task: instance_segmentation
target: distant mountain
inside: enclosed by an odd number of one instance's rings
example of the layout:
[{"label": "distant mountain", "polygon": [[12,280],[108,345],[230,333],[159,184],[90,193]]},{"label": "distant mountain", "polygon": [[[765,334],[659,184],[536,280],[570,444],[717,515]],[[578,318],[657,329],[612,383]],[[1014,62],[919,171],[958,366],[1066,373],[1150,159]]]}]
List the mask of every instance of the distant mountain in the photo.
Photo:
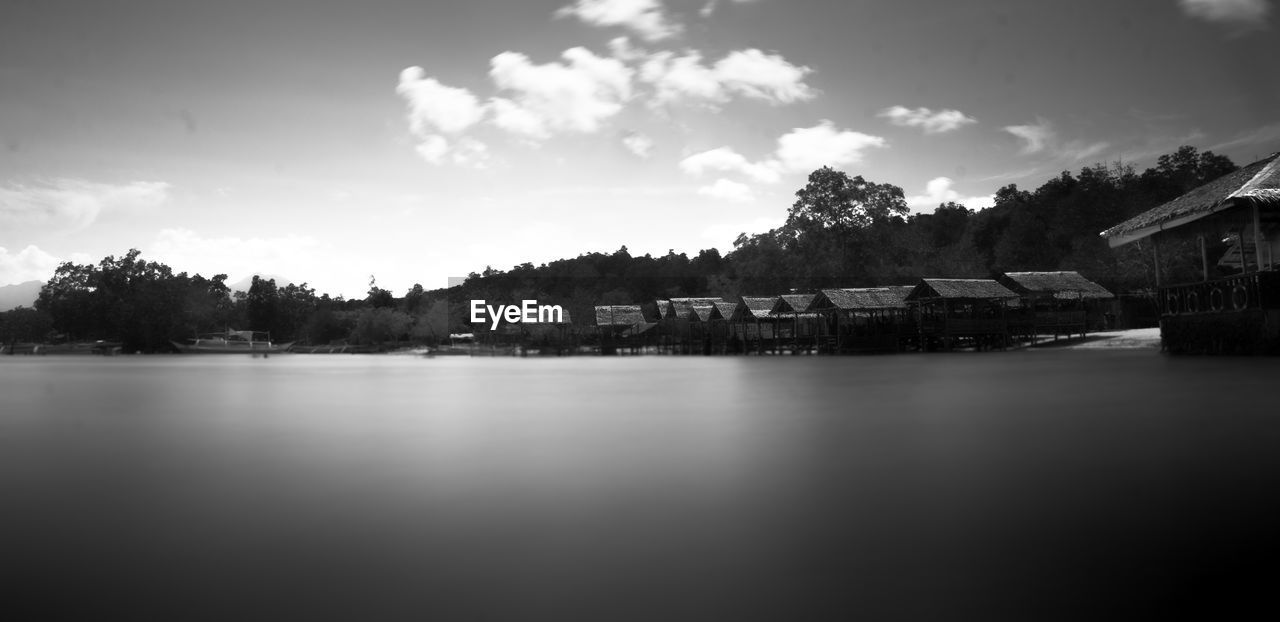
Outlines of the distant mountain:
[{"label": "distant mountain", "polygon": [[0,312],[10,310],[19,306],[32,307],[44,283],[43,281],[35,280],[11,285],[0,286]]},{"label": "distant mountain", "polygon": [[277,287],[282,288],[293,283],[285,277],[277,275],[261,274],[254,274],[246,277],[236,282],[228,284],[229,289],[233,292],[241,291],[247,293],[251,286],[253,277],[256,276],[262,279],[269,280],[274,279]]}]

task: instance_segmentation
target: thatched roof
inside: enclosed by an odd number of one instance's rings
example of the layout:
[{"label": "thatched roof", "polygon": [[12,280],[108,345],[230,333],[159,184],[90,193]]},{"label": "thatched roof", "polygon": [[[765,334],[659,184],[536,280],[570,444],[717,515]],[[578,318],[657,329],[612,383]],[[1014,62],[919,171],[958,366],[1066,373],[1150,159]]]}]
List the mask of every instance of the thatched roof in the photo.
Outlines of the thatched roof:
[{"label": "thatched roof", "polygon": [[745,296],[741,298],[743,306],[741,310],[742,314],[742,319],[770,319],[772,311],[777,300],[777,296],[763,297],[747,297]]},{"label": "thatched roof", "polygon": [[723,302],[721,298],[715,297],[691,298],[673,298],[669,301],[672,315],[677,319],[686,320],[690,319],[695,305],[705,306],[712,305],[716,302]]},{"label": "thatched roof", "polygon": [[660,320],[666,318],[671,312],[671,301],[669,300],[659,299],[655,301],[657,308],[658,317]]},{"label": "thatched roof", "polygon": [[893,309],[906,309],[905,300],[915,286],[884,286],[886,287],[859,288],[822,289],[809,306],[809,310],[826,309],[834,308],[847,311]]},{"label": "thatched roof", "polygon": [[1015,292],[1021,294],[1047,294],[1062,298],[1106,299],[1115,297],[1112,293],[1074,271],[1058,271],[1054,272],[1005,272],[998,280]]},{"label": "thatched roof", "polygon": [[791,314],[803,312],[807,309],[815,298],[815,294],[786,294],[778,297],[773,310],[777,314]]},{"label": "thatched roof", "polygon": [[933,299],[1016,299],[1018,295],[996,281],[989,279],[948,279],[926,278],[916,285],[905,300],[914,301]]},{"label": "thatched roof", "polygon": [[696,304],[692,306],[692,312],[690,316],[690,321],[707,322],[716,319],[721,319],[722,317],[715,304]]},{"label": "thatched roof", "polygon": [[712,304],[714,304],[720,317],[727,320],[732,320],[739,305],[739,303],[731,302],[717,302]]},{"label": "thatched roof", "polygon": [[639,305],[604,305],[602,306],[595,306],[596,326],[600,327],[611,326],[629,326],[646,321]]},{"label": "thatched roof", "polygon": [[1218,212],[1238,206],[1256,203],[1272,206],[1280,206],[1280,153],[1276,153],[1205,184],[1179,197],[1132,218],[1101,233],[1115,247],[1147,237],[1159,231],[1180,226]]}]

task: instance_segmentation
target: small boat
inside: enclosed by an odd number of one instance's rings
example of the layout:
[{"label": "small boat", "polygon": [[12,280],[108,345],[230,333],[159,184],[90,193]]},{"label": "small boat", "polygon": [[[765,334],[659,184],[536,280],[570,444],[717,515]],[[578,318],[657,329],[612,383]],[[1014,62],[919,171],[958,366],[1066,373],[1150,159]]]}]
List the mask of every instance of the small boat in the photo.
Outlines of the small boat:
[{"label": "small boat", "polygon": [[227,330],[221,333],[212,333],[201,335],[187,343],[171,342],[178,350],[184,353],[206,353],[217,354],[238,353],[265,354],[285,352],[292,346],[292,342],[278,344],[271,341],[269,333],[260,331]]}]

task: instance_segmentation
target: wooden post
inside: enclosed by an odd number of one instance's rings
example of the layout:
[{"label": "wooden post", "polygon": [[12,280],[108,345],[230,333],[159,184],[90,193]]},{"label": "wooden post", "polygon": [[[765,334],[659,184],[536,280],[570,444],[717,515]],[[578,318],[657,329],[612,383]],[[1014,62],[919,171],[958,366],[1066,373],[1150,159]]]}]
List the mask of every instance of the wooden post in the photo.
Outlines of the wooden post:
[{"label": "wooden post", "polygon": [[[1155,233],[1151,237],[1153,252],[1154,264],[1155,284],[1156,288],[1159,288],[1161,284],[1160,271],[1160,257],[1158,243]],[[1243,261],[1243,247],[1242,250],[1242,263]]]},{"label": "wooden post", "polygon": [[1207,282],[1209,279],[1209,271],[1206,244],[1204,235],[1199,235],[1198,238],[1199,248],[1202,260],[1202,282]]},{"label": "wooden post", "polygon": [[1262,262],[1261,253],[1262,251],[1260,217],[1259,209],[1257,201],[1252,201],[1252,214],[1254,234],[1255,254],[1255,272],[1260,272],[1262,269]]}]

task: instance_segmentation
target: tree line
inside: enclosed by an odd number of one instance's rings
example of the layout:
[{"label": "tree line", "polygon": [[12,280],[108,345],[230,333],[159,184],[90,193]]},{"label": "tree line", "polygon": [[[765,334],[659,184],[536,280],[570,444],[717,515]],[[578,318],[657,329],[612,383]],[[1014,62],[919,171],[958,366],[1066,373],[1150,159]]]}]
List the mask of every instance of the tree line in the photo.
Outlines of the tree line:
[{"label": "tree line", "polygon": [[727,256],[708,248],[691,257],[684,253],[632,256],[625,246],[612,253],[588,253],[535,266],[528,262],[504,271],[489,267],[451,288],[428,290],[417,284],[399,298],[372,281],[364,299],[331,298],[303,284],[278,286],[274,280],[255,277],[248,291],[231,293],[222,273],[211,278],[176,272],[164,264],[142,260],[137,249],[90,264],[63,263],[42,289],[33,309],[21,308],[0,314],[0,341],[120,340],[127,351],[164,351],[171,341],[236,327],[270,332],[277,342],[374,344],[439,342],[451,332],[469,332],[469,300],[516,301],[532,299],[564,305],[576,324],[591,324],[594,305],[647,303],[669,297],[763,295],[830,287],[908,284],[923,276],[986,278],[1005,271],[1076,270],[1116,292],[1150,288],[1153,284],[1146,256],[1133,245],[1112,250],[1098,232],[1237,168],[1227,157],[1185,146],[1158,158],[1155,165],[1138,173],[1130,164],[1099,164],[1055,176],[1031,192],[1010,184],[996,191],[994,207],[975,211],[957,203],[942,203],[930,214],[909,214],[902,188],[825,167],[812,172],[799,190],[782,226],[762,233],[739,235]]}]

